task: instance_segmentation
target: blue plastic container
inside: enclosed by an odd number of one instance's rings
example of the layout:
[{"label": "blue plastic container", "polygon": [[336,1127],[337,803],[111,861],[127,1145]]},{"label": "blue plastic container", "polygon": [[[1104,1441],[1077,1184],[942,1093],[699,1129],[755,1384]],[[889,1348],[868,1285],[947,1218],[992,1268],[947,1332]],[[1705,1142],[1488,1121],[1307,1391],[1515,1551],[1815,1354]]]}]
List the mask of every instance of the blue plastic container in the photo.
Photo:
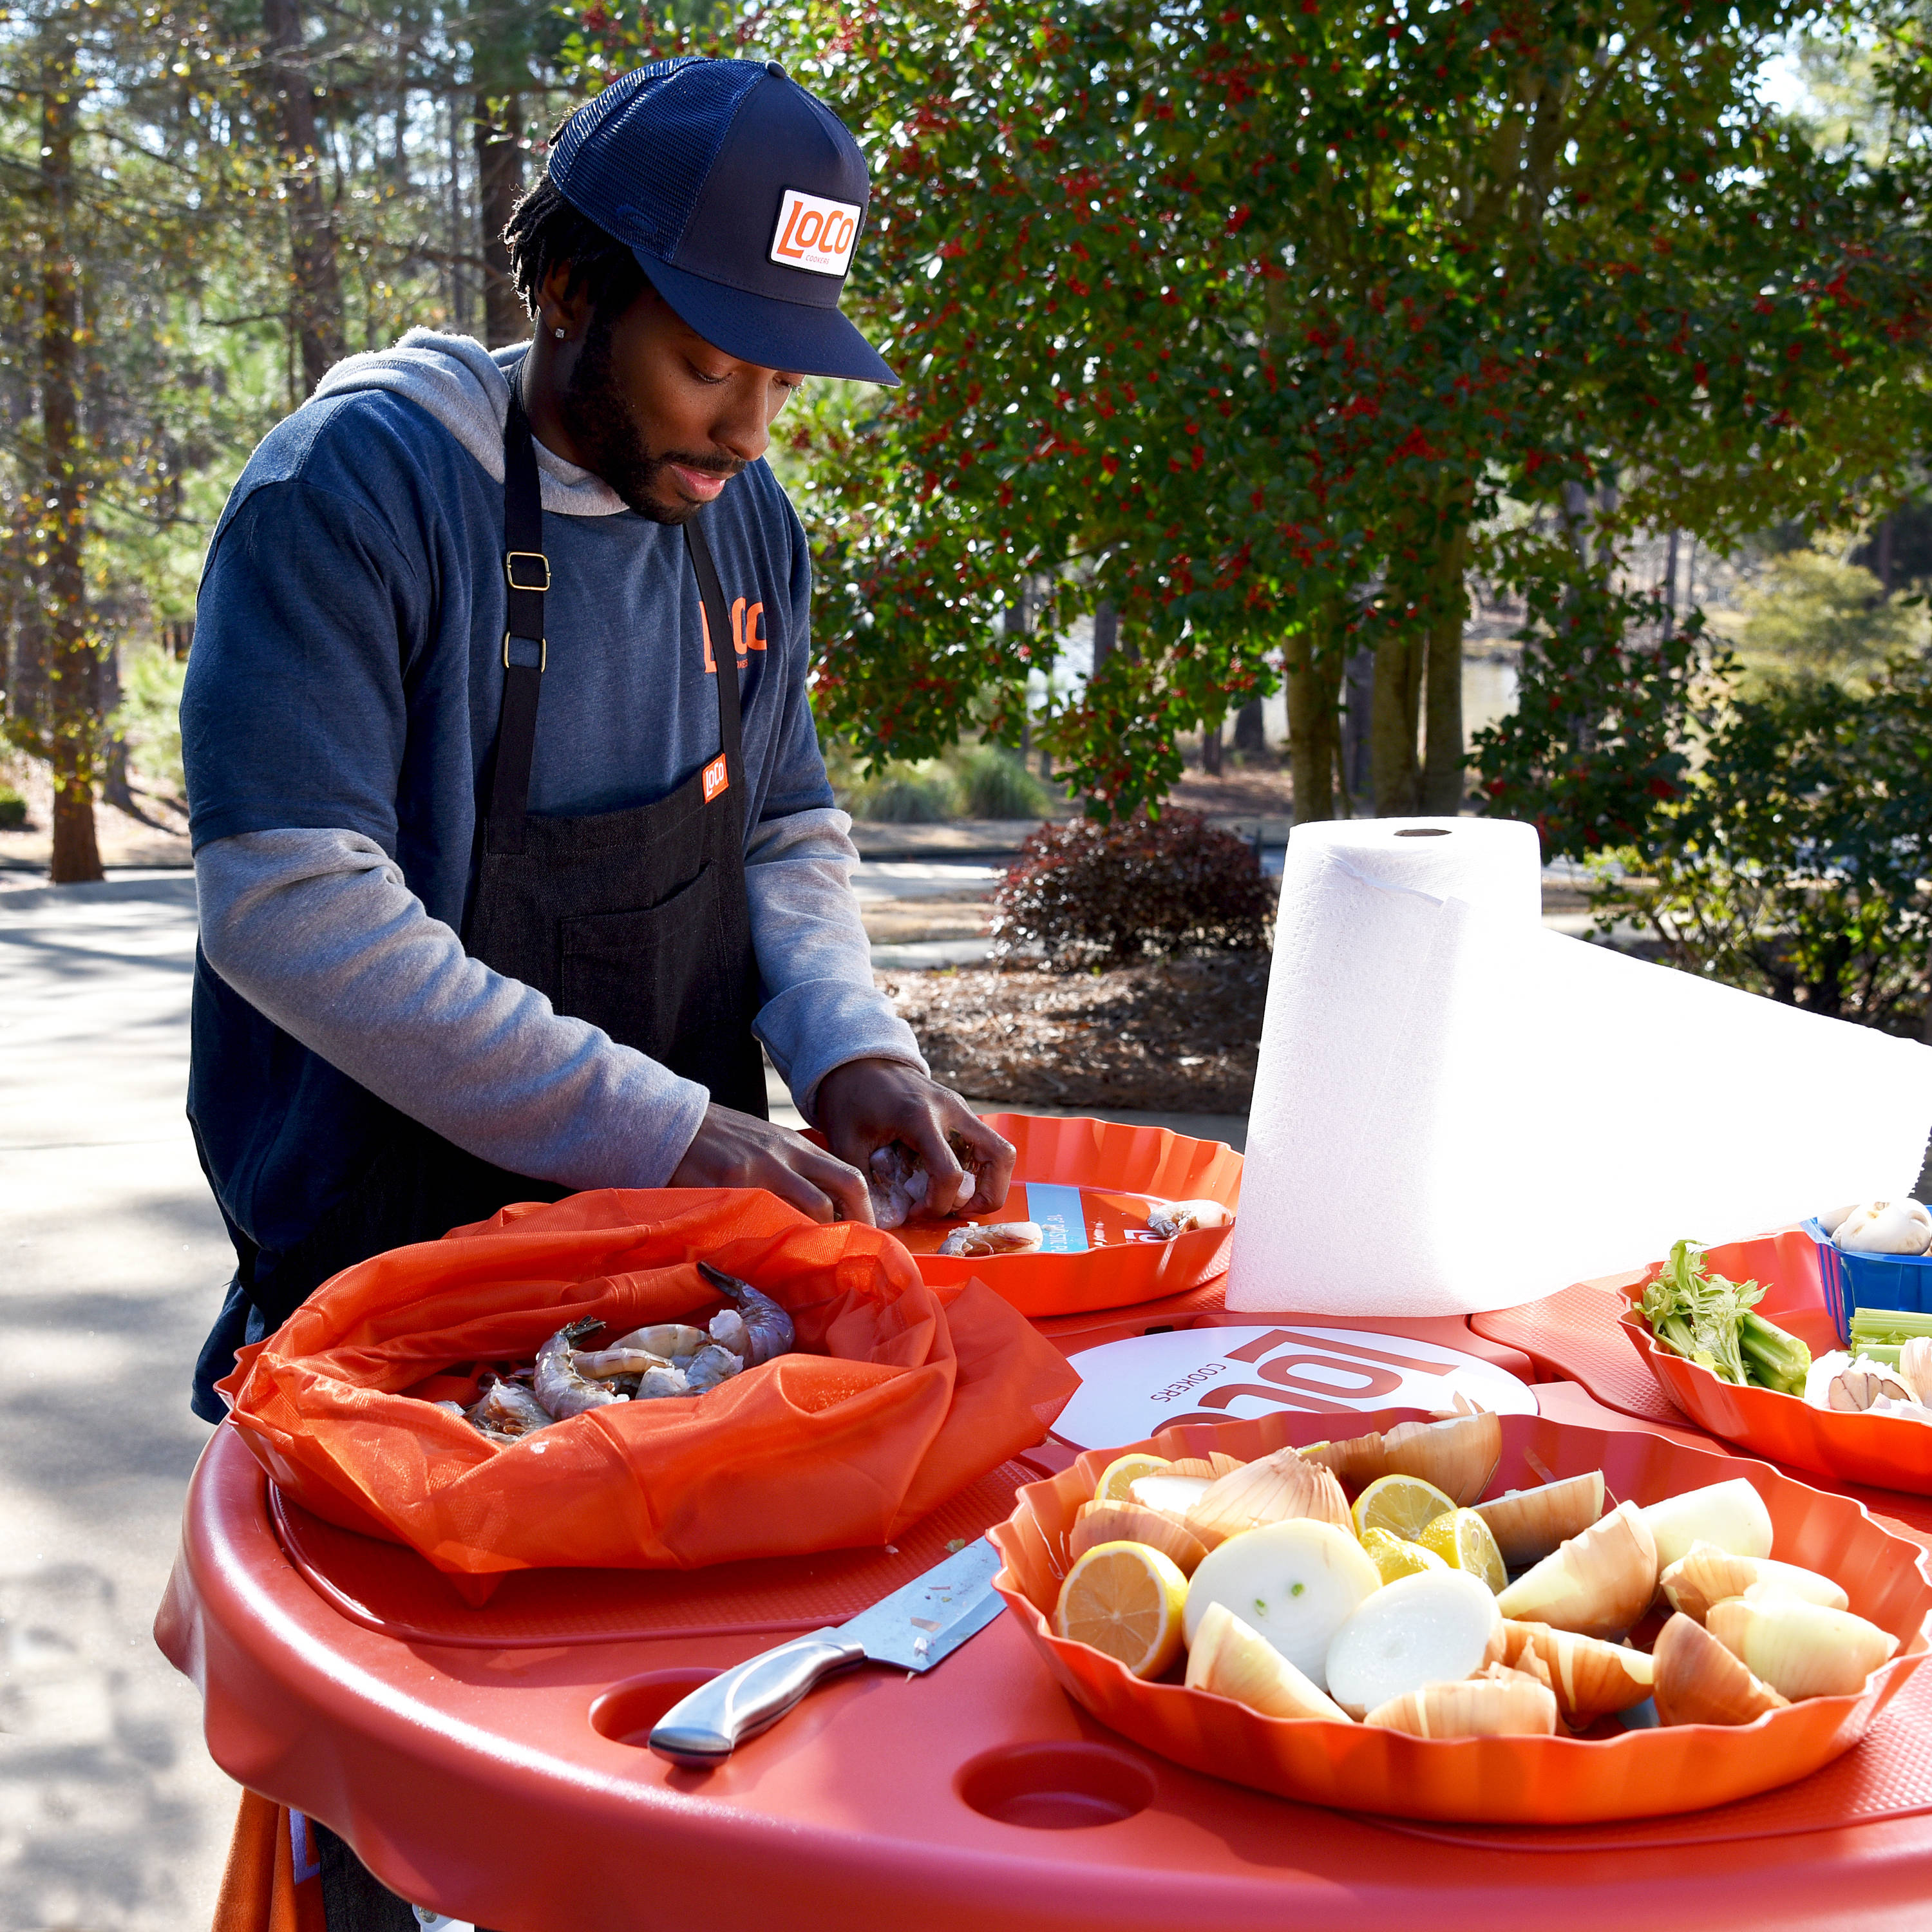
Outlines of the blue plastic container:
[{"label": "blue plastic container", "polygon": [[1815,1218],[1802,1224],[1820,1249],[1821,1275],[1837,1316],[1841,1340],[1849,1340],[1850,1316],[1859,1308],[1894,1310],[1921,1312],[1932,1312],[1932,1256],[1908,1256],[1846,1252],[1838,1248]]}]

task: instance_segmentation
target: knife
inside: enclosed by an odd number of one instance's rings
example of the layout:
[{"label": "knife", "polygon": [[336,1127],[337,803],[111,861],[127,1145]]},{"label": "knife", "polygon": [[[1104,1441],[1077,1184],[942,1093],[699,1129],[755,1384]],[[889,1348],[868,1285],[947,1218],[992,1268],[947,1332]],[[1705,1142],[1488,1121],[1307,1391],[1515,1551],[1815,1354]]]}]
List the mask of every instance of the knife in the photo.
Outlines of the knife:
[{"label": "knife", "polygon": [[932,1668],[996,1618],[1003,1606],[991,1582],[1002,1561],[997,1550],[982,1538],[841,1626],[813,1631],[751,1658],[705,1683],[667,1712],[649,1733],[650,1750],[672,1762],[693,1768],[710,1768],[724,1762],[738,1744],[775,1724],[827,1674],[866,1659],[920,1673]]}]

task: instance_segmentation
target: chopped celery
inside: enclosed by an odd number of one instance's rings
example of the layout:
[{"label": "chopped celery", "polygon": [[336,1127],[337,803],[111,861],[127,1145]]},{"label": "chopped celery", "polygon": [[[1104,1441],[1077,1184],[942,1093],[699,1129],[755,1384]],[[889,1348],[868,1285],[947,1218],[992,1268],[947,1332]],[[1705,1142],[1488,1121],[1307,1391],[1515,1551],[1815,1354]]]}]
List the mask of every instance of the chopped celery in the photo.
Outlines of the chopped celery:
[{"label": "chopped celery", "polygon": [[1873,1308],[1858,1310],[1852,1317],[1851,1331],[1853,1341],[1898,1343],[1919,1336],[1932,1336],[1932,1315],[1905,1310]]},{"label": "chopped celery", "polygon": [[1644,1292],[1641,1310],[1660,1344],[1706,1367],[1722,1380],[1742,1384],[1748,1382],[1784,1393],[1802,1396],[1811,1358],[1804,1343],[1752,1311],[1766,1290],[1754,1280],[1736,1284],[1707,1268],[1702,1245],[1682,1240],[1674,1245],[1669,1260]]}]

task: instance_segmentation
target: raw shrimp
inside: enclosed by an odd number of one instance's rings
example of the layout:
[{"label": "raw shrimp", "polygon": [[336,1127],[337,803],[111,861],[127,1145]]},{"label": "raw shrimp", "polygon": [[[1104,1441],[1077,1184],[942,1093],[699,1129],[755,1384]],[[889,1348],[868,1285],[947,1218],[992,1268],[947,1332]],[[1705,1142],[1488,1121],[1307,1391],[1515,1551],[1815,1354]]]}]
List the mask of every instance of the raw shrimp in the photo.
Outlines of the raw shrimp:
[{"label": "raw shrimp", "polygon": [[586,1318],[561,1329],[545,1340],[537,1353],[534,1376],[536,1399],[554,1419],[562,1420],[596,1407],[627,1400],[626,1397],[579,1373],[572,1363],[573,1344],[603,1324],[593,1318]]},{"label": "raw shrimp", "polygon": [[937,1251],[940,1256],[978,1258],[1039,1252],[1043,1245],[1043,1232],[1037,1223],[1028,1221],[1021,1222],[969,1224],[951,1229]]},{"label": "raw shrimp", "polygon": [[572,1366],[579,1376],[599,1381],[642,1375],[652,1367],[665,1366],[670,1358],[640,1347],[618,1345],[595,1352],[575,1351],[572,1354]]},{"label": "raw shrimp", "polygon": [[520,1382],[500,1378],[488,1378],[482,1389],[478,1400],[466,1412],[469,1421],[481,1432],[499,1439],[514,1440],[549,1426],[554,1418],[529,1388]]},{"label": "raw shrimp", "polygon": [[740,1372],[747,1364],[736,1354],[718,1345],[710,1344],[698,1352],[684,1372],[688,1388],[692,1394],[703,1394],[719,1385],[723,1381]]},{"label": "raw shrimp", "polygon": [[743,1318],[734,1309],[726,1309],[713,1317],[708,1327],[711,1340],[742,1359],[748,1355],[750,1346],[749,1335]]},{"label": "raw shrimp", "polygon": [[1178,1202],[1156,1202],[1150,1204],[1148,1221],[1149,1231],[1163,1240],[1172,1240],[1186,1232],[1226,1226],[1233,1219],[1231,1211],[1219,1203],[1208,1199],[1195,1199]]},{"label": "raw shrimp", "polygon": [[743,1320],[748,1344],[746,1366],[756,1366],[791,1351],[795,1344],[795,1332],[790,1318],[778,1304],[752,1286],[700,1261],[696,1264],[705,1280],[731,1304]]},{"label": "raw shrimp", "polygon": [[685,1323],[668,1322],[644,1326],[618,1336],[606,1345],[608,1349],[639,1349],[664,1361],[693,1353],[706,1345],[707,1338],[704,1330]]},{"label": "raw shrimp", "polygon": [[972,1150],[956,1136],[948,1143],[964,1170],[949,1202],[932,1196],[933,1180],[919,1156],[902,1142],[894,1142],[874,1150],[868,1160],[867,1179],[876,1226],[884,1229],[894,1228],[922,1214],[939,1219],[958,1213],[976,1190],[979,1180],[970,1163]]},{"label": "raw shrimp", "polygon": [[668,1364],[650,1370],[641,1378],[635,1399],[642,1400],[686,1395],[692,1392],[682,1371]]}]

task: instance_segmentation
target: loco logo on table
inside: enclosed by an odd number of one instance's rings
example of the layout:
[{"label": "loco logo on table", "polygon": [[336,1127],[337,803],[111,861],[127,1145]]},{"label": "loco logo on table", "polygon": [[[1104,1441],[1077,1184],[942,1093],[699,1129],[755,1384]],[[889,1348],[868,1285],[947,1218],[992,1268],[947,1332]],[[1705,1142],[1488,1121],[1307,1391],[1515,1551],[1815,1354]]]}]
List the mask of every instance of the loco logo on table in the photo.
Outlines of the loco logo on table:
[{"label": "loco logo on table", "polygon": [[1457,1393],[1497,1413],[1536,1413],[1534,1396],[1515,1376],[1483,1358],[1398,1334],[1297,1323],[1279,1328],[1206,1328],[1133,1336],[1079,1352],[1071,1360],[1083,1382],[1054,1426],[1054,1435],[1074,1447],[1090,1448],[1142,1440],[1178,1423],[1251,1419],[1279,1409],[1340,1413],[1400,1407],[1450,1408]]}]

